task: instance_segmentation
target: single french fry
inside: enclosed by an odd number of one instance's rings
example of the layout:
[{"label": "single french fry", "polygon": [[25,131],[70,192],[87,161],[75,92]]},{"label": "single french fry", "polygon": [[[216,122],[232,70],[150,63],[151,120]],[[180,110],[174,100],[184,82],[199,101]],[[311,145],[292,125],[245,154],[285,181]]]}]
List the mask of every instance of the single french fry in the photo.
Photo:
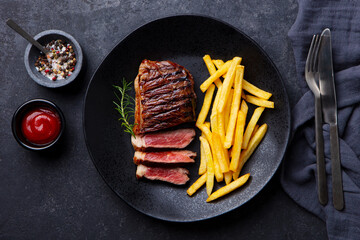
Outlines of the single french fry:
[{"label": "single french fry", "polygon": [[249,82],[244,79],[243,82],[243,89],[248,92],[260,98],[267,100],[272,96],[272,94],[261,89],[255,86]]},{"label": "single french fry", "polygon": [[[229,184],[231,182],[232,178],[232,171],[231,171],[224,173],[224,179],[226,184]],[[230,161],[228,149],[222,148],[225,159],[226,165],[228,166],[230,165]],[[222,140],[221,142],[222,146],[224,145]]]},{"label": "single french fry", "polygon": [[202,125],[197,126],[202,132],[206,137],[208,140],[211,146],[212,142],[212,134],[208,126],[204,124],[200,124]]},{"label": "single french fry", "polygon": [[[218,103],[217,108],[219,112],[223,112],[225,105],[228,101],[229,93],[234,81],[235,75],[236,66],[240,64],[241,60],[241,58],[239,57],[234,57],[228,70],[228,73],[225,79],[224,80],[223,85],[221,91],[221,96]],[[224,66],[226,65],[225,63]]]},{"label": "single french fry", "polygon": [[258,106],[263,107],[270,108],[274,108],[274,103],[275,102],[266,100],[253,96],[249,95],[245,95],[245,98],[248,103],[251,103]]},{"label": "single french fry", "polygon": [[[217,69],[222,68],[220,67],[224,65],[224,61],[220,59],[216,60],[212,60]],[[226,72],[224,75],[221,76],[224,78],[226,77]]]},{"label": "single french fry", "polygon": [[212,139],[212,133],[209,128],[209,127],[204,124],[201,125],[197,127],[203,132],[211,147],[211,148],[213,155],[214,169],[215,175],[217,182],[219,182],[223,181],[223,175],[220,169],[220,167],[218,161],[214,152],[214,145]]},{"label": "single french fry", "polygon": [[260,125],[256,124],[253,131],[251,136],[250,139],[254,136],[259,127],[259,126]]},{"label": "single french fry", "polygon": [[207,79],[200,85],[200,88],[202,92],[205,92],[208,88],[214,81],[220,77],[225,73],[227,72],[231,64],[231,63],[228,64],[226,63],[212,75]]},{"label": "single french fry", "polygon": [[221,68],[222,65],[224,65],[224,61],[220,59],[213,59],[212,61],[214,65],[215,65],[217,69]]},{"label": "single french fry", "polygon": [[213,161],[212,154],[209,143],[208,142],[205,137],[200,137],[201,146],[203,146],[204,152],[205,156],[206,154],[207,164],[207,174],[206,187],[208,196],[210,196],[211,193],[214,185],[214,165]]},{"label": "single french fry", "polygon": [[[213,60],[213,62],[218,70],[220,68],[225,64],[223,60],[219,59],[215,60]],[[221,76],[224,78],[226,78],[226,73]],[[231,60],[227,61],[225,62],[227,63],[233,61]]]},{"label": "single french fry", "polygon": [[[198,170],[198,174],[201,175],[203,175],[207,170],[207,157],[204,151],[203,145],[201,143],[200,148],[200,165]],[[203,138],[204,138],[204,134],[203,132],[201,137],[200,135],[200,141],[202,137]]]},{"label": "single french fry", "polygon": [[211,125],[210,123],[212,133],[216,132],[217,134],[218,132],[218,119],[217,121],[218,115],[216,114],[212,115],[211,114],[210,121]]},{"label": "single french fry", "polygon": [[245,120],[247,115],[248,109],[248,105],[247,107],[246,101],[243,100],[241,104],[240,110],[243,112],[244,112],[245,116]]},{"label": "single french fry", "polygon": [[250,176],[250,173],[249,173],[242,176],[236,180],[225,186],[219,189],[210,195],[206,201],[208,202],[212,201],[229,193],[240,187],[245,184],[248,180]]},{"label": "single french fry", "polygon": [[[205,55],[203,58],[204,61],[206,65],[210,75],[213,75],[216,71],[216,67],[215,69],[214,63],[213,63],[211,58],[210,55]],[[220,87],[222,84],[221,80],[219,78],[214,81],[214,82],[217,87]]]},{"label": "single french fry", "polygon": [[215,88],[215,87],[212,83],[206,92],[204,99],[204,101],[201,110],[199,114],[196,122],[196,126],[204,123],[208,114],[209,110],[210,109],[213,96]]},{"label": "single french fry", "polygon": [[233,99],[228,126],[226,133],[224,145],[225,148],[228,149],[231,147],[233,142],[235,129],[236,120],[238,116],[238,112],[240,107],[241,98],[242,86],[242,82],[244,71],[244,67],[242,66],[237,66],[236,68],[235,87]]},{"label": "single french fry", "polygon": [[[221,171],[220,165],[216,154],[215,153],[214,149],[214,145],[212,142],[210,145],[211,147],[214,165],[214,174],[217,182],[222,182],[224,177],[222,172]],[[210,144],[210,141],[209,142]]]},{"label": "single french fry", "polygon": [[242,99],[246,100],[246,96],[244,92],[242,92],[241,95]]},{"label": "single french fry", "polygon": [[207,178],[207,174],[206,173],[204,174],[200,177],[188,188],[187,193],[190,197],[191,196],[205,183]]},{"label": "single french fry", "polygon": [[260,107],[256,108],[246,128],[243,139],[242,148],[245,149],[248,147],[248,144],[253,131],[255,126],[257,123],[261,115],[265,108],[263,107]]},{"label": "single french fry", "polygon": [[[232,102],[227,104],[226,105],[224,111],[224,127],[225,131],[227,129],[230,115]],[[234,89],[231,89],[230,91],[229,100],[230,98],[233,102],[233,99]]]},{"label": "single french fry", "polygon": [[215,178],[217,182],[222,182],[224,178],[223,173],[221,171],[218,160],[217,159],[216,154],[213,154],[214,170]]},{"label": "single french fry", "polygon": [[220,167],[222,173],[225,173],[229,171],[228,165],[225,157],[223,148],[219,134],[215,132],[213,132],[212,135],[212,140],[214,147],[214,148],[213,152],[217,159],[219,163]]},{"label": "single french fry", "polygon": [[259,128],[252,139],[250,140],[248,148],[242,151],[241,154],[239,163],[238,167],[234,173],[233,171],[233,178],[234,180],[237,179],[243,167],[246,162],[250,157],[253,153],[263,138],[264,137],[268,127],[267,124],[263,124],[263,125],[259,127]]},{"label": "single french fry", "polygon": [[226,185],[230,183],[231,183],[232,179],[233,172],[231,171],[224,173],[224,178]]},{"label": "single french fry", "polygon": [[217,128],[219,129],[217,129],[220,136],[222,142],[226,141],[225,140],[225,122],[224,117],[225,117],[223,113],[218,113],[217,116]]},{"label": "single french fry", "polygon": [[229,169],[232,171],[236,171],[238,167],[240,159],[241,150],[245,125],[245,114],[241,110],[239,111],[238,112],[238,117],[237,115],[236,125],[235,136],[234,145],[232,149],[232,156]]},{"label": "single french fry", "polygon": [[218,88],[213,104],[212,108],[211,115],[212,116],[217,114],[217,106],[220,98],[222,86],[219,88]]},{"label": "single french fry", "polygon": [[[230,161],[228,149],[222,148],[224,153],[225,159],[225,161],[227,165],[228,167],[230,163]],[[223,147],[223,142],[221,142],[222,144]]]}]

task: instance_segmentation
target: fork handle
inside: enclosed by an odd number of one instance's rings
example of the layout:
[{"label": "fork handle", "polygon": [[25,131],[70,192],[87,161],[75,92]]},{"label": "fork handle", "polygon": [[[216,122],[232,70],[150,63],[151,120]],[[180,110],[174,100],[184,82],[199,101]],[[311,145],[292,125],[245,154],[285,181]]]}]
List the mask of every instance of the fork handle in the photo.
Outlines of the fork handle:
[{"label": "fork handle", "polygon": [[322,112],[321,101],[320,97],[315,97],[315,128],[316,152],[317,174],[318,195],[319,201],[322,205],[326,205],[328,201],[327,181],[325,164],[324,149],[324,144],[322,128],[323,123],[322,116]]},{"label": "fork handle", "polygon": [[338,129],[337,124],[330,124],[330,142],[331,147],[330,149],[331,154],[332,170],[332,174],[333,196],[333,202],[335,209],[340,210],[342,210],[344,206],[343,190],[342,181],[341,164],[340,157],[339,148]]}]

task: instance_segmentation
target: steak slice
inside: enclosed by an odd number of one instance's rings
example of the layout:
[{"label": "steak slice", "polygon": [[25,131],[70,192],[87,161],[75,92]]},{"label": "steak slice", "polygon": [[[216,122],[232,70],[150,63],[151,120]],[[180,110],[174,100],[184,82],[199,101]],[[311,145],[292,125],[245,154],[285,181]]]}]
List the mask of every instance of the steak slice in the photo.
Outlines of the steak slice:
[{"label": "steak slice", "polygon": [[138,165],[144,163],[161,163],[165,164],[184,163],[191,163],[195,162],[193,158],[196,157],[196,153],[191,151],[185,150],[180,150],[178,151],[174,151],[152,152],[142,152],[136,151],[134,155],[134,163]]},{"label": "steak slice", "polygon": [[190,172],[187,169],[183,168],[178,168],[156,167],[149,167],[141,164],[137,166],[137,168],[136,175],[138,179],[144,177],[151,180],[156,180],[165,181],[174,184],[178,185],[182,185],[186,183],[189,179],[190,178],[186,175]]},{"label": "steak slice", "polygon": [[155,133],[151,133],[144,135],[136,135],[137,138],[131,137],[132,144],[135,150],[139,151],[139,150],[143,151],[149,148],[160,148],[164,149],[171,148],[180,149],[184,148],[189,145],[192,140],[194,139],[195,135],[195,129],[185,128],[187,129],[180,129],[168,131],[159,132]]},{"label": "steak slice", "polygon": [[136,104],[135,109],[135,125],[133,130],[136,135],[157,131],[176,126],[183,123],[195,121],[195,115],[196,95],[194,91],[194,81],[192,76],[189,71],[182,66],[170,61],[157,61],[143,60],[140,65],[138,74],[134,82],[135,92],[136,92],[135,99]]}]

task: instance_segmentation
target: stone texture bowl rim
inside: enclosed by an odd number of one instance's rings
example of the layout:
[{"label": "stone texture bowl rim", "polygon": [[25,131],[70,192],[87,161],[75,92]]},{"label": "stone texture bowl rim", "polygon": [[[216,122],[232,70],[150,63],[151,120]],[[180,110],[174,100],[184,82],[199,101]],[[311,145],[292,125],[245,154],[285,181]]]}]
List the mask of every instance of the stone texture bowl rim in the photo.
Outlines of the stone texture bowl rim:
[{"label": "stone texture bowl rim", "polygon": [[[59,107],[54,103],[48,100],[44,99],[36,98],[38,99],[32,99],[27,101],[20,105],[14,113],[12,120],[12,132],[14,137],[19,144],[26,149],[35,151],[39,151],[48,149],[53,146],[58,142],[62,135],[65,129],[65,118],[63,113]],[[21,120],[24,114],[28,111],[39,106],[49,107],[54,110],[59,115],[61,123],[61,128],[59,134],[55,140],[48,144],[39,146],[26,142],[21,135]]]},{"label": "stone texture bowl rim", "polygon": [[[53,30],[48,30],[41,32],[34,37],[35,40],[38,40],[44,37],[51,36],[49,37],[60,35],[64,38],[69,42],[70,42],[73,47],[76,54],[76,58],[77,62],[75,68],[75,70],[71,76],[65,79],[57,80],[58,81],[53,81],[44,76],[40,74],[35,74],[34,72],[36,70],[30,58],[30,52],[33,48],[40,52],[36,47],[29,43],[26,48],[24,57],[24,61],[26,69],[30,77],[37,83],[42,86],[50,88],[57,88],[62,87],[69,84],[74,81],[79,74],[81,70],[83,62],[83,54],[80,45],[73,36],[61,30],[51,29]],[[56,40],[56,38],[53,39]]]}]

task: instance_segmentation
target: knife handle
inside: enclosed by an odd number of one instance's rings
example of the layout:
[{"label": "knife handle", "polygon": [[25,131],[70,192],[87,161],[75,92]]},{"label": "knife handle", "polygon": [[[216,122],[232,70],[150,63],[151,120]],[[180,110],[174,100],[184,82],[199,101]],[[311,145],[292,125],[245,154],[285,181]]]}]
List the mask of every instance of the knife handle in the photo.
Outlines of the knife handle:
[{"label": "knife handle", "polygon": [[339,148],[338,129],[337,124],[330,124],[330,144],[332,168],[332,176],[333,198],[333,202],[335,209],[339,210],[343,210],[344,206],[343,188],[342,181],[341,164],[340,157]]},{"label": "knife handle", "polygon": [[327,180],[325,164],[324,149],[324,144],[322,128],[323,123],[322,116],[321,101],[320,97],[315,97],[315,129],[316,151],[317,174],[317,179],[318,195],[319,201],[322,205],[326,205],[328,201]]}]

